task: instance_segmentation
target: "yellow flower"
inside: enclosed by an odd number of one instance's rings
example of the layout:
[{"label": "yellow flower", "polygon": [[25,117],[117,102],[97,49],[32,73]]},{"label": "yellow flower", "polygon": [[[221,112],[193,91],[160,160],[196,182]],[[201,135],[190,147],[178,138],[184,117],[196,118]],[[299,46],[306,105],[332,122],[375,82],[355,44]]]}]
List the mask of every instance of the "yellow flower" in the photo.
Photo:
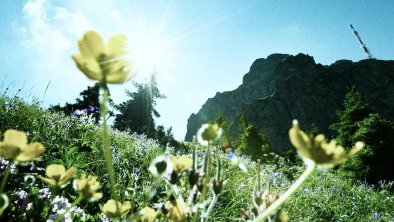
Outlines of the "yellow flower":
[{"label": "yellow flower", "polygon": [[87,175],[82,175],[80,179],[76,179],[74,185],[76,190],[80,192],[84,199],[90,201],[95,201],[101,198],[102,198],[102,193],[98,192],[97,192],[101,187],[101,185],[99,181],[97,181],[97,177],[95,176],[90,175],[86,176]]},{"label": "yellow flower", "polygon": [[289,134],[290,140],[293,145],[298,151],[301,156],[306,159],[313,161],[317,164],[324,168],[331,168],[339,164],[343,163],[349,158],[358,152],[364,145],[362,142],[357,142],[355,146],[347,153],[342,146],[336,144],[336,140],[332,140],[328,143],[324,135],[321,134],[316,136],[315,138],[309,138],[300,128],[297,120],[294,120],[292,128],[289,130]]},{"label": "yellow flower", "polygon": [[153,222],[155,220],[157,213],[155,210],[149,207],[145,207],[141,210],[140,211],[141,217],[141,221],[144,222]]},{"label": "yellow flower", "polygon": [[25,132],[10,129],[5,132],[3,142],[0,142],[0,156],[4,157],[4,158],[17,161],[22,162],[30,161],[39,159],[39,155],[45,151],[44,147],[41,143],[35,142],[27,145],[27,137]]},{"label": "yellow flower", "polygon": [[120,202],[112,199],[110,199],[103,205],[99,204],[100,209],[107,217],[112,218],[122,217],[128,214],[128,213],[131,209],[131,202],[127,201],[123,203]]},{"label": "yellow flower", "polygon": [[171,161],[173,165],[174,171],[178,172],[176,173],[181,173],[192,167],[193,163],[193,161],[192,159],[185,156],[177,157],[173,156],[172,158],[171,156]]},{"label": "yellow flower", "polygon": [[72,57],[78,67],[88,78],[105,83],[122,83],[126,81],[132,66],[130,62],[125,59],[127,51],[127,41],[126,36],[122,34],[118,34],[111,36],[107,44],[104,43],[100,35],[94,31],[88,31],[84,33],[83,37],[78,40],[78,47],[81,54],[73,54]]},{"label": "yellow flower", "polygon": [[37,177],[52,186],[59,186],[59,187],[66,184],[71,178],[75,177],[77,170],[75,167],[71,167],[67,171],[63,165],[56,164],[52,164],[46,167],[46,174],[47,178],[40,176]]},{"label": "yellow flower", "polygon": [[176,199],[172,199],[174,200],[170,200],[169,203],[167,207],[168,211],[167,218],[169,222],[182,222],[186,220],[187,219],[185,209],[184,203]]}]

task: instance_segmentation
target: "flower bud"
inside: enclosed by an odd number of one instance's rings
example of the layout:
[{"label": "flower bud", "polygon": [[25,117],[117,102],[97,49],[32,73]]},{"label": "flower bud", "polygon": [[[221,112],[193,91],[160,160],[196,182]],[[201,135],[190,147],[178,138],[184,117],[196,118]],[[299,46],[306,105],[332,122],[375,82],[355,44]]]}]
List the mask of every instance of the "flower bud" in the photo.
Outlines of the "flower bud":
[{"label": "flower bud", "polygon": [[199,176],[199,173],[197,171],[193,170],[192,169],[189,173],[188,177],[189,181],[190,187],[192,187],[197,184]]},{"label": "flower bud", "polygon": [[223,181],[218,181],[215,179],[214,178],[213,185],[213,189],[215,194],[217,195],[222,192],[222,191],[224,187],[224,181],[222,180]]}]

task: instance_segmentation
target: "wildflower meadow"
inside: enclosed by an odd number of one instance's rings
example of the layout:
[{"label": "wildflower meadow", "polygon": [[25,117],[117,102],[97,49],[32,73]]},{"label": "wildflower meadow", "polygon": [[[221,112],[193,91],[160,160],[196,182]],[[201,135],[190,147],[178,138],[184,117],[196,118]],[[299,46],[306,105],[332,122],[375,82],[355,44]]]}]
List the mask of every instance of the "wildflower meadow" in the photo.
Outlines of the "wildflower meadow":
[{"label": "wildflower meadow", "polygon": [[[120,34],[114,35],[105,42],[97,31],[86,31],[78,42],[79,52],[71,56],[75,64],[86,77],[99,84],[99,107],[86,107],[85,111],[77,110],[71,115],[47,111],[38,100],[28,103],[17,97],[1,96],[0,101],[0,130],[2,135],[0,145],[0,221],[141,221],[145,222],[164,221],[174,222],[195,221],[283,221],[394,221],[394,206],[393,181],[381,181],[374,185],[349,179],[336,171],[339,166],[358,155],[365,146],[364,141],[357,141],[349,150],[339,145],[335,139],[328,139],[323,134],[310,135],[302,130],[300,123],[296,120],[289,124],[289,134],[284,140],[289,140],[297,154],[298,162],[292,162],[288,158],[272,152],[262,156],[255,161],[226,144],[227,138],[220,124],[213,122],[202,125],[193,142],[184,142],[184,149],[176,149],[169,144],[164,146],[142,134],[112,129],[108,123],[108,84],[121,84],[133,78],[130,74],[133,68],[133,62],[127,59],[127,36]],[[101,116],[98,124],[93,117],[97,113]]]}]

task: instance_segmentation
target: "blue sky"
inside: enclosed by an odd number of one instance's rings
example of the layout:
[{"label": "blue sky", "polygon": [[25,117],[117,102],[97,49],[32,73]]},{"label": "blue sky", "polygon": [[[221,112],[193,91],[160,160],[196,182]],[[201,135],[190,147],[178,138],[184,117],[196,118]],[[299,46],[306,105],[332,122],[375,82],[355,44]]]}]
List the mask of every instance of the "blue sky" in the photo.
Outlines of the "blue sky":
[{"label": "blue sky", "polygon": [[[115,33],[125,33],[129,38],[130,49],[134,51],[134,57],[145,65],[139,67],[136,80],[141,82],[146,79],[145,75],[154,70],[158,72],[158,87],[168,98],[158,102],[157,108],[161,115],[157,122],[167,127],[172,126],[176,139],[183,139],[186,132],[187,119],[192,112],[196,113],[208,98],[213,97],[216,93],[235,89],[239,85],[255,59],[266,57],[273,53],[297,54],[301,52],[313,56],[316,62],[328,65],[340,59],[349,59],[356,61],[366,58],[349,28],[349,24],[353,24],[374,56],[379,59],[392,60],[394,56],[394,1],[386,0],[375,1],[337,0],[325,1],[301,0],[257,1],[191,0],[164,1],[156,0],[102,0],[67,1],[57,0],[0,0],[0,50],[0,64],[1,94],[8,87],[7,95],[14,96],[18,89],[22,89],[19,95],[30,101],[33,97],[40,99],[46,107],[52,104],[71,102],[89,85],[94,85],[75,66],[70,56],[77,52],[76,41],[88,29],[95,29],[106,38]],[[114,101],[118,103],[125,101],[124,89],[132,89],[132,83],[110,86]],[[50,81],[48,89],[44,97],[45,89]]]}]

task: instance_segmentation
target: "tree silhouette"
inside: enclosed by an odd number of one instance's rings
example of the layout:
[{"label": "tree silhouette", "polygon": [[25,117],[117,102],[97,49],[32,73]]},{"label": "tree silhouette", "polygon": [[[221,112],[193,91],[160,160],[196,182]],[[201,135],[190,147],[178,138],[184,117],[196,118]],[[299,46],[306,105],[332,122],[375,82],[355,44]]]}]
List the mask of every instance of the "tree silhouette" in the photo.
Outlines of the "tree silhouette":
[{"label": "tree silhouette", "polygon": [[336,138],[338,142],[346,148],[351,148],[353,144],[352,143],[351,138],[355,133],[358,129],[357,123],[365,118],[370,114],[374,112],[369,105],[365,103],[362,93],[358,91],[353,87],[348,90],[345,96],[343,104],[344,110],[337,110],[337,115],[340,121],[331,125],[330,129],[337,132],[339,134]]},{"label": "tree silhouette", "polygon": [[157,84],[155,74],[152,74],[149,81],[146,84],[134,83],[136,90],[137,91],[133,92],[126,90],[126,94],[130,99],[114,107],[120,112],[116,115],[114,123],[114,127],[120,130],[130,130],[142,134],[146,134],[149,138],[154,138],[156,134],[154,117],[160,117],[160,115],[155,108],[156,103],[156,99],[166,98],[164,95],[160,94]]},{"label": "tree silhouette", "polygon": [[250,123],[245,115],[241,113],[240,118],[239,133],[238,146],[238,150],[242,153],[251,156],[253,160],[261,159],[263,163],[267,160],[264,158],[264,154],[268,154],[271,150],[271,145],[268,138],[265,134],[259,132],[257,128]]},{"label": "tree silhouette", "polygon": [[339,167],[342,172],[349,177],[372,183],[376,183],[381,180],[390,180],[394,179],[394,166],[393,162],[394,154],[394,150],[392,145],[394,142],[394,123],[374,111],[364,100],[361,92],[357,91],[352,87],[345,96],[344,103],[344,109],[337,112],[339,118],[339,122],[334,124],[329,127],[338,133],[337,139],[344,147],[348,149],[358,141],[363,141],[366,145],[359,153]]}]

